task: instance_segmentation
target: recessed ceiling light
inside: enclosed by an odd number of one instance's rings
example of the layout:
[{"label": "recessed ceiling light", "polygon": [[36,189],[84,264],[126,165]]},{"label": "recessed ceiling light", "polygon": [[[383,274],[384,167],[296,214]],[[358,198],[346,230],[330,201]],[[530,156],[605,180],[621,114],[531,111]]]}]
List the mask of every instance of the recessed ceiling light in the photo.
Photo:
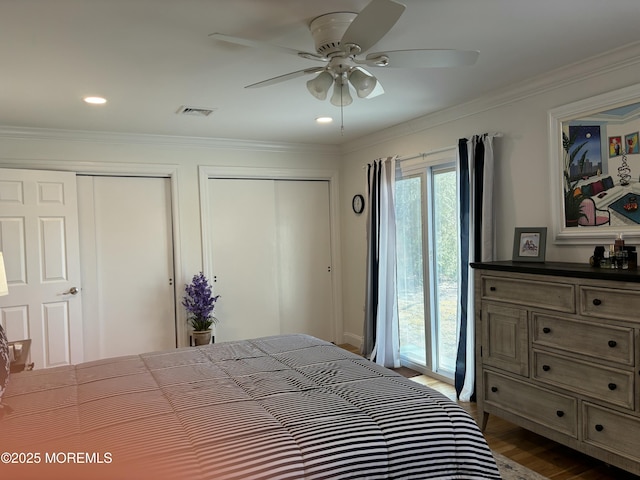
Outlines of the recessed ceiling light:
[{"label": "recessed ceiling light", "polygon": [[332,123],[333,122],[333,118],[331,117],[325,116],[321,116],[316,118],[316,122],[322,124]]},{"label": "recessed ceiling light", "polygon": [[108,101],[105,98],[96,96],[88,96],[83,98],[83,99],[86,103],[93,104],[104,104]]}]

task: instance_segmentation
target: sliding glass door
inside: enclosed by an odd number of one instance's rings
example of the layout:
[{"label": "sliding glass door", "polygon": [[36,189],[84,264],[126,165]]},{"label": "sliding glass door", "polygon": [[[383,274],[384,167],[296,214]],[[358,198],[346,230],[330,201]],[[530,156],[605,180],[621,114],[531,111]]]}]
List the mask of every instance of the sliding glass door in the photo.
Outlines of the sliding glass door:
[{"label": "sliding glass door", "polygon": [[400,335],[400,351],[402,363],[415,369],[440,375],[446,378],[453,378],[458,334],[457,309],[458,277],[457,182],[455,164],[448,158],[444,161],[422,165],[399,176],[396,184],[397,260],[399,321]]}]

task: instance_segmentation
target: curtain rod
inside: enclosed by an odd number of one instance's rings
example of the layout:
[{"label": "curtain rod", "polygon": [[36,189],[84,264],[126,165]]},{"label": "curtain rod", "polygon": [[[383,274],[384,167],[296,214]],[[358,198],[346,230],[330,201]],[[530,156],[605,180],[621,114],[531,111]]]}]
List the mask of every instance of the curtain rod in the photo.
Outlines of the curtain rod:
[{"label": "curtain rod", "polygon": [[427,152],[420,152],[416,154],[410,156],[404,157],[399,157],[395,160],[400,161],[405,161],[427,156],[443,152],[448,150],[452,150],[456,148],[456,146],[447,146],[449,147],[438,148],[440,149],[431,150]]},{"label": "curtain rod", "polygon": [[[420,152],[416,154],[405,157],[399,157],[395,160],[399,162],[406,161],[439,153],[456,148],[455,144],[454,146],[450,146],[426,152]],[[503,137],[503,134],[499,132],[494,132],[485,134],[490,137],[497,137],[499,138]],[[366,164],[361,167],[364,169],[368,166]]]},{"label": "curtain rod", "polygon": [[474,136],[481,136],[485,135],[489,137],[495,138],[496,137],[500,138],[503,137],[503,134],[499,132],[495,132],[491,133],[487,133],[480,135],[477,134],[469,135],[463,138],[470,138]]},{"label": "curtain rod", "polygon": [[[405,161],[438,153],[456,148],[456,146],[451,146],[425,152],[420,152],[416,154],[410,156],[404,157],[398,157],[396,161]],[[490,137],[503,137],[503,134],[499,132],[494,132],[485,134]]]}]

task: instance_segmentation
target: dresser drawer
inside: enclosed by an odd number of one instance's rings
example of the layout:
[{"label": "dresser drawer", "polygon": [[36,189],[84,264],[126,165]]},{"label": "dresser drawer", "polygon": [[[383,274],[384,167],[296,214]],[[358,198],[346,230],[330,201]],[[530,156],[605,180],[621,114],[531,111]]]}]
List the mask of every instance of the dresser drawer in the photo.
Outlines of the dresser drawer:
[{"label": "dresser drawer", "polygon": [[547,390],[518,380],[485,370],[484,375],[484,393],[485,403],[493,405],[532,421],[577,438],[577,403],[576,399]]},{"label": "dresser drawer", "polygon": [[640,317],[640,291],[602,288],[585,286],[579,286],[580,309],[581,313],[586,316],[605,318],[609,318],[617,320],[627,320],[638,322]]},{"label": "dresser drawer", "polygon": [[528,305],[562,312],[575,313],[575,286],[567,283],[545,282],[504,277],[498,277],[483,275],[481,288],[483,299],[488,299],[523,305]]},{"label": "dresser drawer", "polygon": [[599,447],[613,453],[624,456],[635,461],[640,460],[640,419],[636,417],[619,413],[585,402],[583,406],[584,419],[584,428],[583,435],[585,443]]},{"label": "dresser drawer", "polygon": [[534,357],[533,376],[540,381],[600,399],[609,403],[622,406],[633,410],[633,372],[601,366],[534,350]]},{"label": "dresser drawer", "polygon": [[532,317],[533,344],[542,345],[561,349],[594,357],[599,359],[622,363],[630,366],[634,365],[634,330],[630,328],[596,324],[583,321],[557,317],[533,312]]}]

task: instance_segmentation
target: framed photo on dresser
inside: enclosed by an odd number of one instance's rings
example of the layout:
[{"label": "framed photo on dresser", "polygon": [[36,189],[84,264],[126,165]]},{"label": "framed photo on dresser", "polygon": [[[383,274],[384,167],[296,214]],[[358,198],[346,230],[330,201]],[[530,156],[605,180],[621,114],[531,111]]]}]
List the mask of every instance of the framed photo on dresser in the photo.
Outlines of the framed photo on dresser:
[{"label": "framed photo on dresser", "polygon": [[547,227],[516,227],[514,234],[513,256],[511,260],[521,262],[545,262],[546,243]]}]

